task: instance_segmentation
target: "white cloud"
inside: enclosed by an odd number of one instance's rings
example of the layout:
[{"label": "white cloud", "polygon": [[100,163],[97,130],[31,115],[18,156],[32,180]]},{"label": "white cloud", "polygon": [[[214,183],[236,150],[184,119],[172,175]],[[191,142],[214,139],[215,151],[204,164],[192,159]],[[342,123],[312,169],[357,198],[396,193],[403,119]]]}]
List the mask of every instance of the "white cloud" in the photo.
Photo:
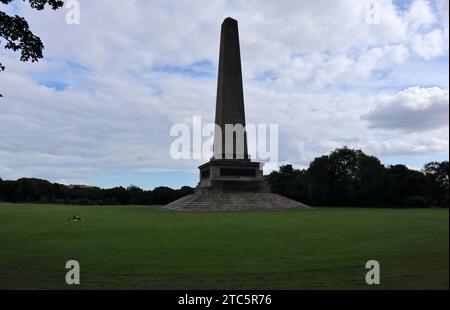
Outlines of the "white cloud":
[{"label": "white cloud", "polygon": [[435,57],[442,55],[444,52],[444,44],[443,33],[441,29],[436,29],[423,35],[419,34],[415,35],[412,40],[412,47],[415,52],[420,56],[428,60]]},{"label": "white cloud", "polygon": [[420,0],[416,0],[412,2],[412,3],[409,9],[407,16],[408,21],[412,29],[416,30],[420,28],[428,28],[436,22],[436,16],[431,7],[430,1]]},{"label": "white cloud", "polygon": [[371,128],[396,129],[411,131],[429,130],[437,128],[448,127],[449,120],[448,116],[449,108],[449,91],[438,88],[426,88],[413,87],[400,92],[394,96],[384,96],[378,100],[378,106],[372,111],[363,117],[369,121]]},{"label": "white cloud", "polygon": [[[406,15],[406,21],[410,29],[408,41],[412,51],[421,57],[427,60],[446,54],[448,55],[448,12],[444,12],[447,5],[447,11],[448,11],[448,1],[435,1],[415,0],[411,5]],[[432,7],[432,3],[436,3],[436,7]],[[446,4],[442,2],[447,2]]]},{"label": "white cloud", "polygon": [[442,20],[442,24],[447,28],[449,27],[449,1],[447,0],[437,0],[437,7],[439,15]]}]

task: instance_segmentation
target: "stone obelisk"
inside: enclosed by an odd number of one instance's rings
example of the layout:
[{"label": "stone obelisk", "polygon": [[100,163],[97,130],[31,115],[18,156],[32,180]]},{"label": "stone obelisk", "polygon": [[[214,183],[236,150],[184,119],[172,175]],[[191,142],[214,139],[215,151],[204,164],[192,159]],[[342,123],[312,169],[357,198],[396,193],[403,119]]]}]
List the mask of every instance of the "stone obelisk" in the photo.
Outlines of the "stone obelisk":
[{"label": "stone obelisk", "polygon": [[[222,24],[221,33],[218,77],[215,122],[216,128],[214,139],[214,154],[210,161],[200,166],[200,179],[194,194],[183,197],[165,206],[174,210],[187,211],[253,210],[269,210],[302,209],[308,208],[308,206],[279,195],[267,192],[261,164],[257,162],[252,162],[248,156],[246,130],[238,131],[246,127],[245,114],[238,27],[237,20],[227,17]],[[237,130],[227,132],[230,127]]]},{"label": "stone obelisk", "polygon": [[221,25],[221,33],[217,90],[215,122],[216,128],[214,139],[214,154],[211,161],[199,167],[200,171],[200,181],[196,192],[265,192],[266,188],[260,163],[250,161],[248,154],[247,145],[243,87],[238,28],[237,20],[227,17]]},{"label": "stone obelisk", "polygon": [[[233,147],[233,151],[227,154],[226,149],[226,139],[225,135],[226,131],[226,124],[233,126],[240,125],[245,129],[245,114],[240,52],[238,28],[238,24],[236,20],[228,17],[223,21],[221,29],[221,34],[219,64],[217,91],[216,108],[215,123],[221,129],[220,133],[216,133],[214,144],[215,158],[248,159],[247,140],[245,130],[241,136],[230,137],[232,140],[229,145]],[[236,151],[241,144],[241,151]],[[244,141],[236,141],[240,139]]]}]

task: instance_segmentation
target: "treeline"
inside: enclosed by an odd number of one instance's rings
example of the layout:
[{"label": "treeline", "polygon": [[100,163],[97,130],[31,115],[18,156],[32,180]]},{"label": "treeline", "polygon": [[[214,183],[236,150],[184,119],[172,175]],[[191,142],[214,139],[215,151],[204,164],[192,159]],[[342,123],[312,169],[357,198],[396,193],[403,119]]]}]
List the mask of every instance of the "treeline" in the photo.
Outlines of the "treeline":
[{"label": "treeline", "polygon": [[359,150],[355,150],[344,147],[334,151],[329,155],[318,157],[311,162],[308,168],[303,170],[293,169],[292,165],[286,165],[268,175],[266,179],[272,191],[313,206],[348,206],[371,207],[449,207],[449,161],[431,162],[425,165],[421,171],[412,170],[403,165],[383,166],[376,157],[367,155]]},{"label": "treeline", "polygon": [[[449,207],[449,161],[427,163],[421,171],[412,170],[403,165],[384,166],[376,157],[367,155],[359,150],[355,150],[345,147],[335,150],[330,154],[316,158],[311,162],[308,168],[303,170],[295,169],[290,165],[286,165],[266,176],[266,180],[271,191],[313,206],[403,207]],[[15,202],[69,204],[94,205],[126,205],[130,204],[153,205],[163,205],[194,192],[193,188],[186,186],[177,190],[166,187],[159,187],[152,190],[144,190],[134,186],[107,189],[78,185],[69,186],[31,178],[23,178],[16,181],[5,181],[0,178],[0,201]]]},{"label": "treeline", "polygon": [[176,190],[166,187],[158,187],[153,190],[143,190],[135,186],[123,187],[117,187],[109,189],[79,185],[71,185],[69,186],[55,183],[51,183],[45,180],[30,178],[23,178],[16,181],[2,181],[0,178],[0,201],[8,202],[39,203],[69,204],[88,205],[127,205],[131,204],[148,205],[163,205],[189,194],[193,193],[194,189],[190,187],[186,186]]}]

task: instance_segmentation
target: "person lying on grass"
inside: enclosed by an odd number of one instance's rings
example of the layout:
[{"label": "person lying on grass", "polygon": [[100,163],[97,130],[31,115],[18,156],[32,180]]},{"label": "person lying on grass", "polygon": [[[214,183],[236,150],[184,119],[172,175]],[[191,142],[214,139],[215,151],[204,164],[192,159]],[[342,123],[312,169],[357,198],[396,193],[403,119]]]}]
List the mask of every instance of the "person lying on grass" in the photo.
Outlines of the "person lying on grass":
[{"label": "person lying on grass", "polygon": [[76,216],[70,216],[67,220],[67,221],[78,222],[76,221],[81,221],[82,219],[81,217],[74,215]]}]

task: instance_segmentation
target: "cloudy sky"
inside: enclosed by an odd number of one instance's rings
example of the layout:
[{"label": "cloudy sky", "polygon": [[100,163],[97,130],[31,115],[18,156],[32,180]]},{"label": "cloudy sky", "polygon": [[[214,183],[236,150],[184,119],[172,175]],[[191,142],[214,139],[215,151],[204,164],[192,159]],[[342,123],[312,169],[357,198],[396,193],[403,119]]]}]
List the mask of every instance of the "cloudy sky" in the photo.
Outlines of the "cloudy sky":
[{"label": "cloudy sky", "polygon": [[[80,0],[81,16],[80,25],[67,25],[66,19],[67,10],[35,12],[19,0],[8,6],[0,5],[0,10],[26,17],[34,33],[40,36],[45,45],[45,58],[38,63],[20,63],[18,54],[5,50],[1,41],[0,61],[8,67],[0,76],[0,91],[4,96],[0,101],[0,178],[36,177],[63,183],[80,183],[107,187],[134,184],[146,189],[161,185],[176,187],[197,184],[197,168],[203,160],[175,160],[170,158],[170,128],[177,123],[190,123],[194,115],[200,115],[204,122],[212,122],[214,114],[220,27],[224,17],[231,16],[239,21],[247,122],[279,124],[279,161],[293,163],[298,167],[306,167],[313,158],[345,145],[379,157],[385,165],[403,163],[419,170],[427,161],[448,159],[449,135],[449,29],[448,0],[380,1],[349,0],[281,1],[247,0],[243,1],[205,0],[150,1],[138,0]],[[370,11],[368,2],[375,2],[376,11]]]}]

